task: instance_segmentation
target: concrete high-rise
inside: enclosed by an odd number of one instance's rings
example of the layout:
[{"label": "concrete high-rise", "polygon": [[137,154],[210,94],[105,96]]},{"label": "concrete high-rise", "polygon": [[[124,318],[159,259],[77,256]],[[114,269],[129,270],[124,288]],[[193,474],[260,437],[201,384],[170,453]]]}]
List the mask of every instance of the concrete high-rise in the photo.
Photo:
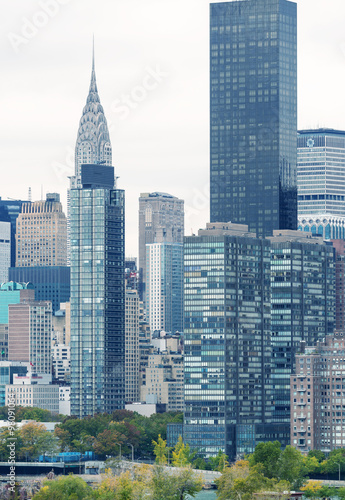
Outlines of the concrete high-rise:
[{"label": "concrete high-rise", "polygon": [[21,283],[9,282],[0,284],[0,339],[1,361],[8,360],[8,334],[9,312],[9,304],[18,304],[21,302],[29,300],[31,301],[35,299],[35,293],[33,285],[30,283]]},{"label": "concrete high-rise", "polygon": [[345,131],[330,129],[299,130],[297,140],[298,150],[297,157],[298,201],[298,229],[317,235],[322,236],[326,239],[345,239]]},{"label": "concrete high-rise", "polygon": [[66,266],[67,262],[67,220],[62,208],[59,195],[55,193],[46,195],[46,201],[29,202],[23,204],[21,212],[18,216],[16,224],[16,267],[51,266]]},{"label": "concrete high-rise", "polygon": [[344,391],[345,383],[345,340],[344,333],[336,333],[326,337],[324,341],[312,346],[302,345],[300,351],[296,356],[296,372],[291,375],[291,445],[306,454],[311,450],[320,450],[327,454],[335,449],[345,447]]},{"label": "concrete high-rise", "polygon": [[46,301],[24,300],[17,304],[10,304],[8,307],[9,313],[8,332],[8,359],[11,361],[18,361],[29,362],[33,370],[37,373],[48,374],[52,373],[51,341],[52,331],[52,310],[51,303]]},{"label": "concrete high-rise", "polygon": [[147,277],[146,268],[147,257],[146,250],[146,245],[153,243],[177,243],[182,244],[184,235],[184,201],[166,193],[156,192],[151,193],[141,193],[139,200],[139,266],[141,285],[140,296],[142,300],[146,301],[145,290],[145,285]]},{"label": "concrete high-rise", "polygon": [[81,417],[102,412],[110,413],[114,410],[124,408],[125,398],[125,319],[124,256],[124,191],[114,189],[114,167],[97,165],[81,165],[81,187],[70,190],[71,283],[71,414]]},{"label": "concrete high-rise", "polygon": [[210,8],[210,176],[210,221],[229,221],[240,224],[248,224],[250,232],[255,232],[259,237],[270,235],[274,229],[297,229],[297,189],[296,166],[297,142],[297,3],[284,0],[243,0],[234,2],[211,3]]},{"label": "concrete high-rise", "polygon": [[140,331],[139,327],[140,309],[140,305],[139,296],[137,291],[128,289],[125,293],[126,306],[125,323],[125,395],[125,399],[126,403],[140,401],[139,381],[140,356],[139,345],[139,335]]}]

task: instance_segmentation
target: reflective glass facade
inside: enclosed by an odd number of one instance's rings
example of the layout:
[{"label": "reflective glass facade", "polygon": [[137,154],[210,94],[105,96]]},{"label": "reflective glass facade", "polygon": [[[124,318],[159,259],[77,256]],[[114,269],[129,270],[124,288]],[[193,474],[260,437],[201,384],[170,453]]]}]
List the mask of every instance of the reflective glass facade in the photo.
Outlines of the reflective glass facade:
[{"label": "reflective glass facade", "polygon": [[271,347],[270,340],[270,241],[248,237],[226,236],[185,237],[184,254],[184,315],[185,377],[185,416],[184,439],[192,446],[207,455],[214,454],[221,448],[233,459],[237,453],[251,451],[253,439],[248,437],[256,434],[257,425],[264,426],[272,421],[272,400],[270,378]]},{"label": "reflective glass facade", "polygon": [[322,240],[317,244],[294,241],[283,241],[278,243],[271,241],[271,283],[272,287],[271,312],[273,362],[272,367],[272,380],[274,407],[273,417],[276,422],[290,422],[290,375],[295,372],[295,354],[300,351],[300,343],[303,339],[309,345],[314,345],[328,334],[332,334],[335,324],[335,273],[334,250],[330,245],[322,244]]},{"label": "reflective glass facade", "polygon": [[125,306],[124,283],[124,192],[120,190],[104,188],[71,189],[70,196],[71,243],[71,414],[82,417],[100,412],[111,412],[124,406],[125,389],[124,385],[125,361]]},{"label": "reflective glass facade", "polygon": [[147,314],[150,326],[152,332],[156,330],[174,333],[183,331],[183,275],[182,271],[183,265],[183,244],[175,243],[154,243],[146,245],[146,254],[147,258],[146,267],[146,302]]},{"label": "reflective glass facade", "polygon": [[297,229],[296,133],[297,129],[297,21],[296,4],[285,0],[245,0],[234,2],[214,3],[210,5],[210,127],[210,151],[211,221],[229,221],[248,224],[250,230],[260,236],[272,234],[273,229]]}]

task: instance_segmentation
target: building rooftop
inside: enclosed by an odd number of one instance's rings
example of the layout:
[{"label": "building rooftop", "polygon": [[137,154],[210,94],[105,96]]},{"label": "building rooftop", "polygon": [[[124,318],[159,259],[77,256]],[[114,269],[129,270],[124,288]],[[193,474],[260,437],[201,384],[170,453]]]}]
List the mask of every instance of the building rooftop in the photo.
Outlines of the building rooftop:
[{"label": "building rooftop", "polygon": [[198,236],[243,236],[247,237],[256,238],[256,234],[248,231],[248,225],[242,224],[237,224],[230,222],[213,222],[206,224],[206,229],[199,229]]},{"label": "building rooftop", "polygon": [[314,129],[298,130],[298,134],[301,135],[318,135],[316,134],[323,135],[338,135],[345,136],[345,131],[337,130],[329,128],[320,128],[318,129]]},{"label": "building rooftop", "polygon": [[150,193],[141,193],[140,196],[142,198],[155,198],[160,197],[173,199],[177,199],[176,197],[171,195],[167,193],[161,192],[154,192]]}]

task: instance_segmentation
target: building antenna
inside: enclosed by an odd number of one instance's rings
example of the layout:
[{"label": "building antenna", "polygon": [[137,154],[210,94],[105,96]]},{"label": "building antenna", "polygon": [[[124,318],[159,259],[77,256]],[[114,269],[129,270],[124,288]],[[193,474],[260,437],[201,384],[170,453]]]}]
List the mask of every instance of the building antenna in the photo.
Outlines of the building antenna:
[{"label": "building antenna", "polygon": [[30,188],[29,186],[28,191],[28,201],[30,201],[31,203],[32,199],[31,186]]},{"label": "building antenna", "polygon": [[43,185],[41,185],[41,200],[43,200]]}]

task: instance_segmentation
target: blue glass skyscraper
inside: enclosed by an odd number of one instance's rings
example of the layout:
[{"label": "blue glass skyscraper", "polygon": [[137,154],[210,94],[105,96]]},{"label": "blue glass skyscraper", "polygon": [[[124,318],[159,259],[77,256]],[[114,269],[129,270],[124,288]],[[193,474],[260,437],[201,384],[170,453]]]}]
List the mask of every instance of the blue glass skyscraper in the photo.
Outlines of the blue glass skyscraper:
[{"label": "blue glass skyscraper", "polygon": [[249,225],[249,230],[260,236],[270,235],[274,229],[297,229],[297,186],[296,175],[297,129],[297,11],[295,3],[284,0],[243,0],[234,2],[214,3],[210,5],[210,155],[211,222],[231,221],[236,223]]},{"label": "blue glass skyscraper", "polygon": [[80,417],[102,412],[110,413],[114,410],[124,408],[125,390],[124,382],[125,362],[125,319],[124,260],[124,192],[114,188],[114,167],[100,165],[81,165],[81,187],[70,190],[71,270],[71,414]]}]

